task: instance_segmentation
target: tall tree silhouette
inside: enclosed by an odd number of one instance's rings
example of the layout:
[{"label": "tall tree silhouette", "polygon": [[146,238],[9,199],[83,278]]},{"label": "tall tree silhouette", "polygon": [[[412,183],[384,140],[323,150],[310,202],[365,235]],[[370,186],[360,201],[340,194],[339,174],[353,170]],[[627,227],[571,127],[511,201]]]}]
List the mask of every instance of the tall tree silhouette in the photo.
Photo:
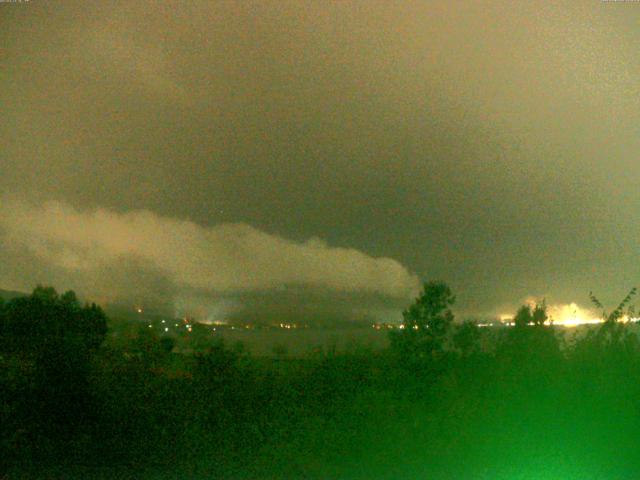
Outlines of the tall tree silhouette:
[{"label": "tall tree silhouette", "polygon": [[391,340],[394,347],[405,354],[411,354],[423,357],[427,356],[431,357],[440,355],[444,350],[446,340],[451,328],[454,316],[450,308],[455,302],[455,297],[446,283],[435,281],[425,282],[421,293],[410,307],[403,311],[402,331],[392,333]]},{"label": "tall tree silhouette", "polygon": [[81,306],[74,292],[69,291],[59,296],[54,288],[38,286],[31,295],[10,300],[5,306],[0,329],[0,352],[23,360],[34,365],[33,388],[28,399],[30,410],[36,420],[33,428],[51,436],[62,437],[82,424],[83,420],[91,413],[88,379],[91,356],[104,340],[107,329],[107,319],[101,308],[94,304]]},{"label": "tall tree silhouette", "polygon": [[589,293],[589,297],[595,307],[602,311],[602,317],[605,322],[613,323],[622,318],[625,314],[625,308],[627,308],[627,314],[633,314],[633,307],[629,306],[631,301],[637,292],[637,288],[633,287],[628,293],[624,299],[620,302],[616,308],[609,313],[607,313],[603,305],[592,292]]}]

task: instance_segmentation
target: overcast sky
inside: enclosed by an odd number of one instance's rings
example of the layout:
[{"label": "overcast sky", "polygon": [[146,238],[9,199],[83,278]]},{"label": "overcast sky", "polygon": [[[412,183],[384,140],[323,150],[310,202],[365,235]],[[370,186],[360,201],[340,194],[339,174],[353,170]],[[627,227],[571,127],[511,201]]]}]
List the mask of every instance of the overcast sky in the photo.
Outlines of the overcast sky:
[{"label": "overcast sky", "polygon": [[84,2],[0,3],[0,248],[0,288],[30,289],[37,281],[103,298],[171,299],[172,305],[201,305],[211,317],[276,305],[275,311],[366,312],[383,317],[411,301],[421,280],[445,279],[457,294],[460,313],[499,313],[530,297],[546,297],[550,303],[587,303],[590,289],[606,302],[617,302],[640,278],[640,3],[575,0],[547,2],[481,1],[376,1]]}]

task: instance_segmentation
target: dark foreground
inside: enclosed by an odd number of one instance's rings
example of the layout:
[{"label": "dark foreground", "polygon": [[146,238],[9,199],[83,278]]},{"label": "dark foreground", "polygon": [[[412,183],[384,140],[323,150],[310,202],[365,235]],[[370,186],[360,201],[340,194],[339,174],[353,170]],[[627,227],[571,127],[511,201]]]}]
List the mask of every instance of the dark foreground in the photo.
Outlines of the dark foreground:
[{"label": "dark foreground", "polygon": [[[574,345],[562,346],[554,329],[540,325],[506,329],[490,338],[471,328],[441,349],[394,340],[386,350],[357,349],[344,353],[317,352],[303,359],[254,357],[219,343],[202,353],[188,356],[171,353],[171,345],[143,332],[124,345],[82,344],[80,334],[55,342],[48,336],[34,349],[7,346],[10,321],[5,318],[0,382],[1,478],[128,479],[441,479],[628,479],[640,476],[640,345],[634,334],[621,324],[608,323],[581,337]],[[66,323],[67,333],[75,327]]]}]

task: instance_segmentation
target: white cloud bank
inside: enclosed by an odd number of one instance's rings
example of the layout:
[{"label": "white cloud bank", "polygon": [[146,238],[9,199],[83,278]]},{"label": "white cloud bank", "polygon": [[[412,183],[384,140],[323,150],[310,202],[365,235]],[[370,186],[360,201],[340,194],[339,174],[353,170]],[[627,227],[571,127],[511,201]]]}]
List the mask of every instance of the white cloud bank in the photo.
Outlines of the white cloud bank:
[{"label": "white cloud bank", "polygon": [[[299,243],[264,232],[245,224],[221,224],[207,228],[192,222],[159,216],[149,211],[116,212],[104,209],[82,212],[60,202],[49,202],[38,206],[13,199],[3,198],[0,204],[0,243],[6,252],[26,252],[30,262],[36,261],[44,270],[63,272],[66,278],[88,278],[97,272],[104,275],[123,264],[134,260],[158,273],[176,290],[211,292],[221,294],[278,289],[290,285],[327,289],[342,292],[366,293],[410,300],[419,290],[419,279],[400,263],[390,258],[374,258],[358,250],[332,247],[317,239]],[[15,282],[22,269],[15,267],[11,270],[0,267],[0,282]],[[41,279],[23,278],[22,282],[32,283]]]}]

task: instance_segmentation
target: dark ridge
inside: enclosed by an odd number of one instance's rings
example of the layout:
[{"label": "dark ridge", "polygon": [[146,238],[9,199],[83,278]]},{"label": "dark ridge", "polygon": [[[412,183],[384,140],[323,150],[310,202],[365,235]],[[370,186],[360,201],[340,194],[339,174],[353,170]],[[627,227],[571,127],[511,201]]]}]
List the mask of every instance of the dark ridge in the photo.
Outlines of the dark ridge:
[{"label": "dark ridge", "polygon": [[6,301],[16,298],[28,296],[28,294],[27,293],[15,291],[7,290],[0,289],[0,299],[2,299]]}]

